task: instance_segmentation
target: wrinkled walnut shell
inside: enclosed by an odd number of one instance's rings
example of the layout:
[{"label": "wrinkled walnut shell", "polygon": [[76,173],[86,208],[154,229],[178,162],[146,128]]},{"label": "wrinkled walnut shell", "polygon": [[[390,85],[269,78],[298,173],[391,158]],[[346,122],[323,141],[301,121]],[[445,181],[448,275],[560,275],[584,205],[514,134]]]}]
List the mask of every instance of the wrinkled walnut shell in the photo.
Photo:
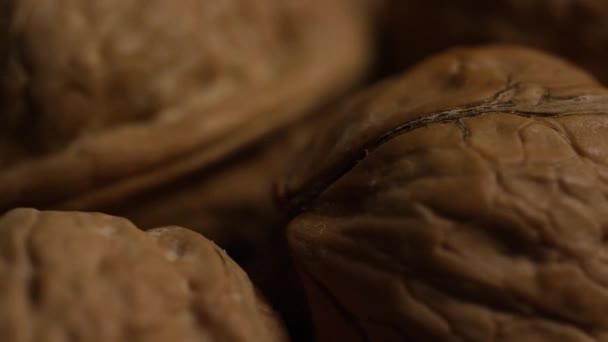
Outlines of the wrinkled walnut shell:
[{"label": "wrinkled walnut shell", "polygon": [[430,58],[403,75],[380,84],[349,102],[311,146],[279,191],[297,215],[288,227],[288,238],[311,299],[320,341],[379,341],[553,341],[576,342],[605,341],[608,335],[608,273],[605,241],[608,225],[608,92],[588,75],[562,60],[527,49],[507,46],[496,46],[474,49],[458,49]]},{"label": "wrinkled walnut shell", "polygon": [[105,205],[175,179],[193,170],[205,168],[248,144],[297,119],[352,85],[363,73],[369,58],[369,39],[364,15],[349,0],[325,1],[240,0],[228,1],[179,0],[175,1],[112,0],[101,3],[84,0],[9,0],[0,25],[0,68],[4,76],[0,82],[0,186],[0,210],[20,206],[84,209]]},{"label": "wrinkled walnut shell", "polygon": [[0,303],[0,337],[11,342],[42,341],[287,341],[286,335],[279,320],[268,306],[257,295],[246,274],[218,247],[198,234],[183,228],[173,227],[157,228],[144,233],[125,219],[99,214],[75,212],[40,212],[30,209],[16,209],[0,218],[0,251],[4,267],[0,268]]}]

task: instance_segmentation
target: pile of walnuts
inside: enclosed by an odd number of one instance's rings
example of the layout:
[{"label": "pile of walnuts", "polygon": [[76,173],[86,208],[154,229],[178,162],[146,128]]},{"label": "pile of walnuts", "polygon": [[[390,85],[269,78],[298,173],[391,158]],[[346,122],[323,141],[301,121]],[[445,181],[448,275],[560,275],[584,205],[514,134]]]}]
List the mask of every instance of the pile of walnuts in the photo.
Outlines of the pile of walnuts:
[{"label": "pile of walnuts", "polygon": [[0,341],[12,342],[319,341],[608,342],[608,87],[608,15],[608,2],[601,0],[329,0],[6,0],[0,8]]}]

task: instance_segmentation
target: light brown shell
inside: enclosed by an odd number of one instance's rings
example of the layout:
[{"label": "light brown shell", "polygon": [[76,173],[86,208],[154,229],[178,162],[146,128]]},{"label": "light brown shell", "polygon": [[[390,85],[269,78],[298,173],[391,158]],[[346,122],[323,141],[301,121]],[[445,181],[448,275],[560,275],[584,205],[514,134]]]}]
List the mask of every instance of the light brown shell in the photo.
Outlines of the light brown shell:
[{"label": "light brown shell", "polygon": [[0,303],[0,337],[11,342],[60,341],[126,341],[286,341],[287,337],[280,320],[262,299],[258,297],[246,274],[218,247],[198,234],[183,228],[175,227],[157,228],[144,233],[125,219],[100,214],[76,212],[41,212],[30,209],[16,209],[0,217],[0,254],[3,265],[0,269]]},{"label": "light brown shell", "polygon": [[320,341],[334,341],[339,337],[352,341],[553,341],[576,342],[605,341],[608,335],[608,273],[605,240],[608,224],[608,92],[590,76],[562,60],[527,49],[508,46],[495,46],[473,49],[456,49],[430,58],[408,72],[364,92],[338,112],[334,123],[321,132],[280,190],[298,216],[288,226],[289,243],[308,287]]}]

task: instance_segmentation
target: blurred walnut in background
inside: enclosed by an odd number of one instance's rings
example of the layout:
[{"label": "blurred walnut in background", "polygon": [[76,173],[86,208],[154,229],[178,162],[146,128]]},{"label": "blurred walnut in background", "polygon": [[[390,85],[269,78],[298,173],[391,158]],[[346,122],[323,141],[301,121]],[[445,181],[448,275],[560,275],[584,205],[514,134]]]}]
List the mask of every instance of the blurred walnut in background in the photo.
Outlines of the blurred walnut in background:
[{"label": "blurred walnut in background", "polygon": [[46,207],[69,201],[65,207],[94,208],[134,194],[210,165],[308,113],[356,83],[365,71],[370,55],[368,30],[363,11],[353,1],[239,0],[222,1],[188,0],[166,1],[120,0],[100,1],[70,0],[9,0],[4,6],[2,25],[0,29],[0,69],[4,77],[0,82],[0,183],[0,209],[7,209],[19,205]]},{"label": "blurred walnut in background", "polygon": [[410,66],[426,56],[452,46],[499,42],[522,44],[558,54],[571,60],[590,71],[594,76],[608,84],[608,68],[605,63],[608,58],[608,2],[603,0],[403,0],[388,0],[385,14],[387,35],[386,40],[388,71]]},{"label": "blurred walnut in background", "polygon": [[146,341],[224,341],[228,342],[287,341],[287,336],[278,317],[258,295],[244,272],[221,249],[198,234],[183,228],[175,227],[157,228],[144,233],[125,219],[100,214],[76,212],[40,212],[30,209],[17,209],[0,218],[0,251],[4,266],[0,270],[0,301],[4,304],[0,308],[0,335],[4,340],[13,342],[54,341],[93,342]]},{"label": "blurred walnut in background", "polygon": [[606,238],[608,223],[608,90],[581,70],[560,59],[524,48],[500,45],[473,49],[456,49],[429,58],[407,72],[374,86],[344,105],[331,124],[323,128],[280,189],[296,216],[287,229],[289,242],[307,290],[317,328],[318,341],[450,341],[501,342],[542,341],[584,342],[605,340],[608,333],[608,276]]},{"label": "blurred walnut in background", "polygon": [[3,129],[13,133],[25,152],[35,154],[47,153],[63,148],[72,141],[86,134],[130,123],[152,120],[179,120],[184,113],[168,110],[194,95],[201,111],[223,101],[240,90],[275,78],[287,68],[291,57],[287,45],[300,43],[292,37],[297,10],[293,2],[261,1],[202,1],[198,0],[160,1],[112,1],[52,0],[41,1],[13,0],[8,57],[7,77],[3,79],[5,108],[8,112],[3,118]]}]

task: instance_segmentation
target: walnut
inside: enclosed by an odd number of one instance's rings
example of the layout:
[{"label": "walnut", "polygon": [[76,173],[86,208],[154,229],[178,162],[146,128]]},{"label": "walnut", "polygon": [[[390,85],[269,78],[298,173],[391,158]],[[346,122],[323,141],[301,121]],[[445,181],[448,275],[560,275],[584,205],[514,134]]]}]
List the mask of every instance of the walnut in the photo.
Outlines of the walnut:
[{"label": "walnut", "polygon": [[276,204],[273,195],[273,185],[290,166],[291,157],[314,132],[318,124],[325,119],[324,115],[314,115],[287,127],[259,144],[247,148],[211,169],[201,171],[147,192],[142,196],[124,201],[117,201],[110,206],[95,209],[132,220],[138,227],[145,229],[166,225],[177,225],[187,227],[201,233],[226,250],[231,256],[247,273],[277,311],[281,313],[291,334],[302,342],[312,340],[309,314],[301,286],[293,269],[284,231],[288,217]]},{"label": "walnut", "polygon": [[591,71],[595,76],[604,82],[608,82],[608,68],[605,62],[608,58],[608,8],[606,0],[456,0],[452,1],[436,0],[388,0],[385,9],[388,57],[395,65],[403,67],[418,62],[421,58],[449,47],[457,45],[501,42],[522,44],[558,54],[568,58]]},{"label": "walnut", "polygon": [[256,293],[247,276],[220,248],[196,233],[180,227],[157,228],[144,233],[127,220],[102,214],[75,212],[41,212],[30,209],[16,209],[0,218],[0,250],[4,267],[0,268],[0,278],[3,285],[0,291],[0,335],[7,341],[282,341],[287,339],[279,319]]},{"label": "walnut", "polygon": [[288,227],[289,242],[309,294],[320,341],[597,341],[605,341],[608,335],[608,274],[606,240],[608,221],[608,91],[586,73],[557,58],[523,48],[501,45],[469,49],[457,49],[432,57],[402,75],[377,85],[344,106],[304,153],[299,164],[278,190],[297,215]]},{"label": "walnut", "polygon": [[369,41],[365,18],[350,1],[244,0],[219,1],[189,0],[166,1],[156,0],[113,0],[98,2],[83,0],[7,0],[0,24],[0,71],[5,76],[0,81],[0,186],[0,210],[18,206],[93,208],[173,180],[190,171],[202,169],[295,120],[352,86],[364,72],[369,60]]}]

